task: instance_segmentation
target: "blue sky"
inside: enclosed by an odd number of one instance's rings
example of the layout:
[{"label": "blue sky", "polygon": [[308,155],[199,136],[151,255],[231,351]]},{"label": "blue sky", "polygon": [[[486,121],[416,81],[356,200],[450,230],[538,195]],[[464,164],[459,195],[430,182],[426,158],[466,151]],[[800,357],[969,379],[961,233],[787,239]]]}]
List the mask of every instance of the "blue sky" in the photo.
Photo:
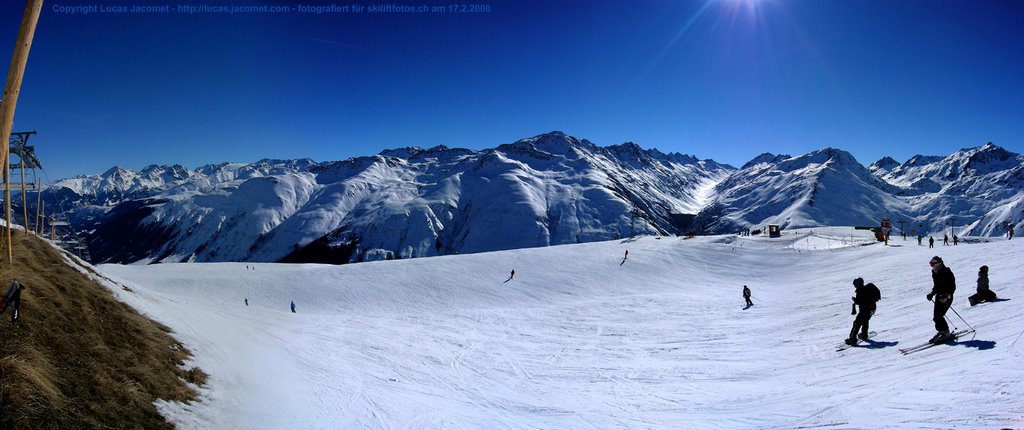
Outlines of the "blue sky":
[{"label": "blue sky", "polygon": [[[444,145],[480,149],[557,129],[603,146],[632,140],[643,147],[685,153],[739,166],[762,152],[800,154],[828,146],[846,149],[866,165],[887,154],[902,162],[914,154],[943,155],[990,141],[1018,153],[1024,150],[1024,3],[1016,1],[889,0],[881,1],[774,0],[660,1],[489,1],[490,13],[301,13],[298,1],[238,1],[234,3],[290,6],[294,12],[233,15],[212,13],[59,13],[60,6],[162,4],[150,1],[49,1],[44,6],[17,108],[15,130],[39,130],[32,139],[49,179],[101,172],[114,165],[137,169],[149,164],[181,164],[191,168],[214,162],[307,157],[320,161],[374,154],[385,148]],[[0,5],[0,56],[5,72],[24,3],[12,1]],[[395,1],[388,4],[446,5],[452,2]],[[207,0],[206,5],[228,5],[229,1]],[[321,0],[303,4],[330,5]]]}]

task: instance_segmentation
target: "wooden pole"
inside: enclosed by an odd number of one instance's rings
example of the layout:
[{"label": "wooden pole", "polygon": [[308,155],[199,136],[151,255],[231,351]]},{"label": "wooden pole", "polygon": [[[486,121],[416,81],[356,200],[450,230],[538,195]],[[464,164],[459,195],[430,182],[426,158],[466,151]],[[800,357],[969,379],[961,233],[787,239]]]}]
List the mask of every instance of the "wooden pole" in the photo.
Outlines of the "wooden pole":
[{"label": "wooden pole", "polygon": [[29,226],[28,222],[27,201],[26,191],[25,184],[25,174],[24,159],[20,159],[21,181],[21,190],[23,205],[23,214],[24,230],[27,234]]},{"label": "wooden pole", "polygon": [[45,202],[42,202],[40,219],[40,223],[38,227],[38,237],[43,238],[45,234]]},{"label": "wooden pole", "polygon": [[38,229],[40,217],[41,199],[41,180],[37,180],[37,210],[35,222],[33,231],[36,231],[37,236],[39,236]]},{"label": "wooden pole", "polygon": [[[13,52],[0,107],[0,156],[4,161],[5,177],[9,172],[9,141],[13,126],[14,115],[26,64],[37,24],[44,0],[27,0]],[[7,223],[7,237],[9,262],[13,263],[12,243],[10,229],[10,188],[9,181],[5,181],[5,211]]]}]

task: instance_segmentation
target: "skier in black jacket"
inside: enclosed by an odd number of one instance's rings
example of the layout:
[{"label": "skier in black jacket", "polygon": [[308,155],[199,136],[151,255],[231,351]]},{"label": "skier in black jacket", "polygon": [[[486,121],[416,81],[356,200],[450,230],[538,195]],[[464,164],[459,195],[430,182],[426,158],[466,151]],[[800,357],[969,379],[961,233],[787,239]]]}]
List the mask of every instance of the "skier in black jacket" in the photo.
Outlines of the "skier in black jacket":
[{"label": "skier in black jacket", "polygon": [[[855,305],[860,307],[859,312],[856,317],[849,337],[845,342],[850,345],[856,345],[858,339],[867,341],[869,329],[869,321],[876,309],[876,303],[880,298],[880,292],[876,286],[872,283],[865,285],[863,279],[859,277],[853,280],[853,284],[856,290],[856,296],[852,298]],[[860,333],[858,337],[858,330]]]},{"label": "skier in black jacket", "polygon": [[929,263],[932,269],[933,287],[932,291],[926,296],[929,301],[934,300],[934,306],[933,319],[937,333],[929,342],[940,343],[947,341],[951,338],[948,325],[944,316],[952,304],[954,292],[956,288],[955,277],[952,271],[944,265],[943,261],[939,256],[934,256]]}]

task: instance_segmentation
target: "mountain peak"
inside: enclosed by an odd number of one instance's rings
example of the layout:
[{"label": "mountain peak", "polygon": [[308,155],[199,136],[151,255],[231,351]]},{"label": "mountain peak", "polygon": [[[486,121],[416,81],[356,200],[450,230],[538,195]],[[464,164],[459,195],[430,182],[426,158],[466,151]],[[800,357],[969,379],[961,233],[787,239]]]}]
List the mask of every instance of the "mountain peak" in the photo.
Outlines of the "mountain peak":
[{"label": "mountain peak", "polygon": [[871,172],[886,172],[890,171],[895,168],[900,166],[900,163],[894,159],[888,156],[884,156],[884,157],[876,161],[867,167]]},{"label": "mountain peak", "polygon": [[1004,149],[990,142],[980,147],[962,150],[966,153],[966,160],[962,166],[964,171],[972,171],[975,173],[989,173],[995,171],[1003,170],[1014,167],[1020,164],[1019,156]]},{"label": "mountain peak", "polygon": [[755,157],[743,165],[740,169],[746,169],[755,166],[759,164],[764,163],[774,164],[786,159],[791,158],[791,155],[776,155],[771,153],[765,152]]},{"label": "mountain peak", "polygon": [[116,175],[125,176],[123,175],[134,173],[130,170],[124,168],[120,166],[115,166],[100,175],[103,177],[110,177]]},{"label": "mountain peak", "polygon": [[558,130],[518,140],[513,143],[501,145],[496,150],[509,154],[528,154],[538,158],[546,158],[555,155],[575,157],[574,153],[578,150],[585,148],[592,150],[593,144],[588,141],[575,138]]}]

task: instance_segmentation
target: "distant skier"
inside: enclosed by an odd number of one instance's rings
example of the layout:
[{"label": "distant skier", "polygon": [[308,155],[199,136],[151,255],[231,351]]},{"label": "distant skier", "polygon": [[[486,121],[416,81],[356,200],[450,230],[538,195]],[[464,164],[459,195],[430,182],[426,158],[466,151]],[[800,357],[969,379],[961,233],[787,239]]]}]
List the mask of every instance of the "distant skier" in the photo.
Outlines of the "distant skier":
[{"label": "distant skier", "polygon": [[948,234],[945,234],[944,232],[943,244],[944,246],[948,246],[949,245]]},{"label": "distant skier", "polygon": [[245,305],[245,306],[249,306],[249,304],[247,298],[244,299]]},{"label": "distant skier", "polygon": [[295,301],[291,301],[290,308],[292,313],[296,313],[296,306],[294,302]]},{"label": "distant skier", "polygon": [[987,301],[992,301],[997,298],[996,294],[990,290],[989,286],[988,271],[988,266],[983,265],[979,269],[977,284],[977,293],[968,298],[971,306]]},{"label": "distant skier", "polygon": [[753,302],[751,300],[751,291],[745,284],[743,287],[743,291],[742,293],[748,307],[753,306]]},{"label": "distant skier", "polygon": [[932,291],[926,296],[929,301],[934,300],[933,322],[938,333],[929,341],[933,343],[942,343],[948,341],[951,337],[948,326],[944,316],[952,304],[954,292],[956,288],[955,277],[953,273],[948,267],[944,265],[943,260],[938,256],[934,256],[929,263],[932,269],[933,287]]},{"label": "distant skier", "polygon": [[919,246],[922,246],[922,242],[923,236],[919,234],[917,237],[918,242]]},{"label": "distant skier", "polygon": [[513,268],[510,273],[509,280],[511,280],[513,279],[515,274],[515,270]]},{"label": "distant skier", "polygon": [[872,283],[865,284],[862,278],[859,277],[853,280],[853,284],[856,290],[856,295],[852,298],[855,309],[858,305],[860,311],[855,319],[848,339],[844,342],[849,345],[856,345],[858,340],[867,340],[869,331],[869,321],[876,309],[876,303],[881,299],[880,292],[876,286]]},{"label": "distant skier", "polygon": [[629,254],[628,250],[625,250],[625,251],[624,255],[623,260],[626,260],[628,258],[628,254]]},{"label": "distant skier", "polygon": [[929,248],[934,248],[934,239],[931,235],[929,238]]},{"label": "distant skier", "polygon": [[953,236],[953,245],[956,246],[958,245],[958,237],[955,233]]},{"label": "distant skier", "polygon": [[16,279],[13,279],[11,285],[8,290],[0,301],[0,315],[10,306],[12,310],[12,317],[11,321],[13,325],[20,317],[19,308],[20,310],[21,293],[26,287]]}]

